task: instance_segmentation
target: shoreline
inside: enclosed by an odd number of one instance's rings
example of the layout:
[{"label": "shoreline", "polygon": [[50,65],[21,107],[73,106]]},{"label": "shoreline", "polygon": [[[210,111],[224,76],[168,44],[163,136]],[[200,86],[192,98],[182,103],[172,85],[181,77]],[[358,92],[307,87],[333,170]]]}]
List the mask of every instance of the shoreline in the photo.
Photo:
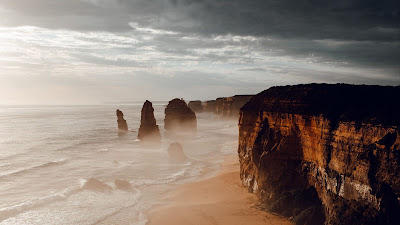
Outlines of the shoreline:
[{"label": "shoreline", "polygon": [[161,200],[166,203],[153,206],[144,213],[148,220],[146,225],[181,225],[200,224],[204,225],[227,224],[238,224],[266,225],[270,224],[279,225],[292,225],[293,223],[285,218],[263,211],[257,207],[258,200],[256,195],[248,192],[239,179],[239,164],[237,155],[226,156],[220,172],[210,178],[181,185],[175,190],[170,192]]}]

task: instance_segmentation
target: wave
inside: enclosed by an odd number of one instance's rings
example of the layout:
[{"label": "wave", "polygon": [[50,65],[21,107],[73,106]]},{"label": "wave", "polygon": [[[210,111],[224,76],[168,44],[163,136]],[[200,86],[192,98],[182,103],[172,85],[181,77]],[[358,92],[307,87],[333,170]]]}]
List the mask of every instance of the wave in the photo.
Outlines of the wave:
[{"label": "wave", "polygon": [[[134,207],[136,207],[139,200],[142,195],[141,191],[137,189],[134,189],[135,193],[133,194],[134,195],[130,194],[131,197],[130,204],[125,206],[121,206],[121,207],[117,209],[113,212],[107,215],[106,215],[91,224],[99,224],[104,223],[108,219],[116,215],[124,210]],[[132,210],[129,212],[134,213],[138,210]],[[144,220],[141,218],[140,218],[140,219]]]},{"label": "wave", "polygon": [[63,200],[74,194],[79,192],[82,189],[79,187],[72,187],[70,188],[64,189],[63,191],[50,195],[35,199],[30,200],[22,203],[0,209],[0,222],[4,220],[17,215],[23,212],[45,205],[58,201]]},{"label": "wave", "polygon": [[151,180],[147,179],[135,180],[134,180],[130,183],[133,183],[133,186],[138,187],[152,185],[162,184],[166,184],[178,181],[180,178],[184,178],[184,177],[187,173],[187,169],[184,169],[168,176],[163,179],[157,179]]},{"label": "wave", "polygon": [[[60,201],[66,200],[66,199],[75,194],[77,194],[85,190],[92,191],[102,191],[107,190],[112,191],[113,189],[112,187],[103,182],[93,178],[89,179],[80,179],[80,185],[68,188],[56,193],[46,196],[29,200],[9,207],[0,208],[0,222],[1,222],[9,218],[33,209],[40,207]],[[139,190],[132,188],[129,192],[135,191],[134,198],[136,203],[141,194]],[[128,206],[134,206],[132,204]]]},{"label": "wave", "polygon": [[12,170],[14,171],[9,171],[2,173],[0,173],[0,178],[24,174],[30,172],[30,171],[40,169],[63,164],[67,162],[67,159],[60,159],[58,160],[52,161],[37,165],[20,169]]}]

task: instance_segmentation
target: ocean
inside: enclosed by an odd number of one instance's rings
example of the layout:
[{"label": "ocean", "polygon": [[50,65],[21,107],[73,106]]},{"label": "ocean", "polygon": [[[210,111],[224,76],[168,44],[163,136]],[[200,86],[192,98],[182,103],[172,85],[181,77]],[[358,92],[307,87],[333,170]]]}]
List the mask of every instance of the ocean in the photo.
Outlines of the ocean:
[{"label": "ocean", "polygon": [[[237,121],[225,121],[217,119],[210,113],[197,113],[198,127],[197,135],[192,138],[173,138],[165,136],[163,126],[165,102],[154,103],[156,121],[162,134],[162,143],[160,148],[144,148],[137,138],[137,132],[140,125],[140,114],[143,103],[110,104],[91,106],[0,106],[0,225],[11,224],[145,224],[147,220],[145,212],[152,206],[166,203],[164,196],[179,185],[207,178],[217,173],[224,158],[228,155],[237,154]],[[176,141],[180,142],[189,161],[178,163],[170,159],[167,151],[168,145]],[[116,108],[122,110],[129,127],[129,132],[118,132],[115,112]],[[86,184],[90,178],[109,186],[109,190],[100,190]],[[129,182],[133,188],[127,189],[118,189],[114,183],[117,179]]]}]

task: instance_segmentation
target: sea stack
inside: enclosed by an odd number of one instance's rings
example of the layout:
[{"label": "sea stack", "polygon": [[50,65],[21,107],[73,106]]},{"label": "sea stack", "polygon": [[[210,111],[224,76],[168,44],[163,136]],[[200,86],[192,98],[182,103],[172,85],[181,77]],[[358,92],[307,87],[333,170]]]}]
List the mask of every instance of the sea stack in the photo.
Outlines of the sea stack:
[{"label": "sea stack", "polygon": [[269,210],[291,217],[296,224],[400,224],[400,102],[393,96],[400,96],[400,86],[394,87],[386,86],[310,84],[290,86],[273,87],[256,95],[241,108],[239,122],[239,145],[238,150],[240,165],[240,175],[243,183],[250,191],[258,194]]},{"label": "sea stack", "polygon": [[141,115],[141,122],[138,134],[138,139],[144,142],[159,142],[161,141],[161,137],[159,129],[154,116],[154,109],[151,102],[147,100],[146,100],[142,108]]},{"label": "sea stack", "polygon": [[197,100],[195,101],[190,101],[188,105],[189,108],[196,113],[202,113],[203,111],[203,106],[201,101]]},{"label": "sea stack", "polygon": [[119,130],[127,131],[128,129],[127,123],[125,119],[124,118],[123,112],[118,109],[116,111],[117,118],[119,119],[117,119],[118,127]]},{"label": "sea stack", "polygon": [[165,110],[164,129],[169,132],[177,133],[182,134],[195,134],[197,130],[197,121],[195,113],[188,107],[184,100],[183,100],[177,98],[170,101]]}]

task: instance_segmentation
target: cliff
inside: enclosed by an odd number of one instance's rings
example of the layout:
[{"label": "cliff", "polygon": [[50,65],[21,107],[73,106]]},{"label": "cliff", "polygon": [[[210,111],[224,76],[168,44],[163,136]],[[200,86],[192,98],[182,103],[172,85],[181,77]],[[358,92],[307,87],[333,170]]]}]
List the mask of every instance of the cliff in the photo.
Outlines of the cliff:
[{"label": "cliff", "polygon": [[118,129],[120,130],[127,131],[128,129],[127,123],[125,119],[124,118],[123,112],[118,109],[116,111],[117,119]]},{"label": "cliff", "polygon": [[258,94],[241,108],[239,122],[239,146],[238,151],[241,169],[240,174],[242,182],[252,192],[257,193],[268,209],[293,218],[295,224],[400,224],[400,102],[397,98],[400,94],[400,87],[389,87],[339,84],[335,85],[321,84],[273,87]]},{"label": "cliff", "polygon": [[216,100],[211,100],[204,102],[204,111],[206,112],[210,112],[215,113],[216,107]]},{"label": "cliff", "polygon": [[177,98],[170,101],[165,109],[164,129],[171,132],[175,133],[188,134],[193,134],[197,132],[197,119],[195,114],[187,105],[183,100]]},{"label": "cliff", "polygon": [[215,114],[219,117],[223,119],[234,119],[236,120],[239,116],[239,112],[241,107],[249,101],[253,96],[254,95],[236,95],[231,97],[217,98],[215,102]]},{"label": "cliff", "polygon": [[161,137],[159,129],[157,123],[156,125],[156,120],[154,116],[154,109],[151,102],[147,100],[146,100],[142,108],[141,113],[141,122],[138,134],[138,139],[145,142],[148,141],[155,142],[159,142],[161,141]]},{"label": "cliff", "polygon": [[196,113],[200,113],[203,112],[204,109],[203,108],[202,102],[198,100],[196,101],[190,101],[188,105],[189,108]]}]

